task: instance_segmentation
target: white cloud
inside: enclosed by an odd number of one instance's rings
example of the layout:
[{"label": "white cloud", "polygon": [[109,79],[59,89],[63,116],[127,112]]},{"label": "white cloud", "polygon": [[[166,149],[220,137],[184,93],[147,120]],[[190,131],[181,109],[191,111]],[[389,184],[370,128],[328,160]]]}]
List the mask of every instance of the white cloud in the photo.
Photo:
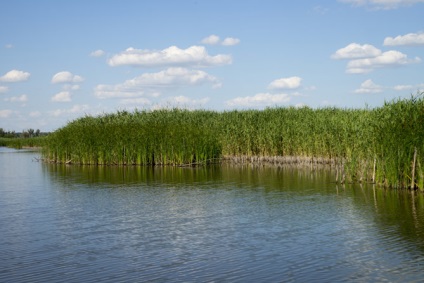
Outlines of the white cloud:
[{"label": "white cloud", "polygon": [[19,82],[28,80],[30,76],[30,73],[22,71],[16,70],[11,70],[1,77],[0,76],[0,81],[7,82]]},{"label": "white cloud", "polygon": [[263,93],[259,93],[253,96],[239,97],[226,101],[226,105],[232,107],[256,107],[273,106],[275,105],[289,102],[291,98],[288,94],[277,94]]},{"label": "white cloud", "polygon": [[204,44],[212,45],[216,45],[220,44],[224,46],[232,46],[236,45],[240,43],[240,39],[231,37],[228,37],[221,41],[219,36],[215,35],[210,35],[202,40],[201,43]]},{"label": "white cloud", "polygon": [[394,90],[399,91],[409,90],[413,88],[413,86],[411,85],[397,85],[393,87]]},{"label": "white cloud", "polygon": [[365,81],[359,86],[361,87],[357,89],[353,92],[356,93],[378,93],[383,91],[383,87],[374,83],[371,79],[369,79]]},{"label": "white cloud", "polygon": [[301,81],[302,80],[300,77],[294,76],[293,77],[285,78],[281,78],[273,81],[269,84],[268,89],[274,90],[289,89],[295,89],[299,87],[300,87]]},{"label": "white cloud", "polygon": [[424,45],[424,32],[420,32],[422,33],[411,33],[404,35],[400,35],[394,38],[392,37],[386,37],[383,44],[386,46],[402,46],[400,45],[409,46],[417,46]]},{"label": "white cloud", "polygon": [[240,43],[240,40],[236,38],[228,37],[226,38],[222,41],[222,45],[227,46],[232,46],[236,45]]},{"label": "white cloud", "polygon": [[391,9],[395,9],[404,6],[410,6],[419,3],[424,3],[424,0],[339,0],[339,2],[348,3],[353,5],[354,6],[362,6],[369,7],[373,9],[385,9],[383,10]]},{"label": "white cloud", "polygon": [[338,50],[330,57],[333,59],[353,59],[366,58],[375,57],[381,55],[382,51],[372,45],[366,44],[362,45],[355,43],[351,43],[345,47]]},{"label": "white cloud", "polygon": [[0,110],[0,117],[2,118],[6,118],[10,117],[13,112],[12,110],[6,109],[4,110]]},{"label": "white cloud", "polygon": [[5,101],[14,102],[27,102],[28,100],[28,98],[26,94],[24,94],[20,96],[9,97],[11,98],[6,98]]},{"label": "white cloud", "polygon": [[8,91],[10,89],[8,87],[4,86],[0,86],[0,93],[4,93]]},{"label": "white cloud", "polygon": [[9,49],[13,48],[13,45],[11,44],[7,44],[6,43],[5,48]]},{"label": "white cloud", "polygon": [[193,66],[198,67],[217,66],[231,64],[232,62],[232,56],[220,54],[215,56],[210,56],[204,46],[192,46],[186,49],[181,49],[175,46],[172,46],[163,50],[155,51],[130,48],[120,53],[113,56],[108,60],[108,64],[112,66],[129,65],[143,67],[174,66]]},{"label": "white cloud", "polygon": [[71,100],[71,93],[68,91],[63,91],[58,93],[51,98],[52,101],[57,102],[70,102]]},{"label": "white cloud", "polygon": [[424,88],[424,84],[419,84],[415,85],[397,85],[393,87],[394,90],[399,91],[403,91],[416,89],[420,90],[418,89],[422,89]]},{"label": "white cloud", "polygon": [[51,111],[48,113],[52,116],[58,117],[59,116],[71,114],[78,114],[83,113],[89,109],[89,106],[85,104],[83,105],[74,105],[72,108],[68,109],[57,109],[53,111]]},{"label": "white cloud", "polygon": [[143,87],[137,87],[135,88],[130,86],[130,82],[128,81],[123,82],[125,83],[114,85],[106,85],[102,84],[98,85],[94,88],[94,95],[98,98],[102,99],[111,98],[132,98],[147,95],[149,95],[146,91],[141,88]]},{"label": "white cloud", "polygon": [[78,83],[83,81],[84,80],[81,76],[75,75],[68,71],[63,71],[56,73],[52,78],[51,83],[55,84],[60,83]]},{"label": "white cloud", "polygon": [[360,73],[367,73],[377,68],[391,67],[396,66],[400,66],[413,63],[417,63],[421,61],[421,59],[417,57],[413,59],[408,59],[406,54],[404,54],[398,51],[391,50],[383,53],[380,55],[373,58],[369,58],[352,60],[348,62],[346,72],[349,73],[359,74]]},{"label": "white cloud", "polygon": [[197,70],[191,70],[183,68],[178,68],[174,67],[155,73],[146,73],[120,84],[114,85],[97,85],[95,89],[94,95],[99,98],[130,98],[148,95],[158,96],[161,89],[168,88],[173,88],[178,87],[199,85],[207,83],[211,83],[214,88],[220,87],[221,83],[214,77],[203,71]]},{"label": "white cloud", "polygon": [[90,56],[95,57],[100,57],[105,55],[105,51],[99,49],[99,50],[94,51],[90,53]]},{"label": "white cloud", "polygon": [[202,40],[201,43],[204,44],[214,45],[219,44],[220,40],[219,36],[215,35],[211,35],[207,37]]}]

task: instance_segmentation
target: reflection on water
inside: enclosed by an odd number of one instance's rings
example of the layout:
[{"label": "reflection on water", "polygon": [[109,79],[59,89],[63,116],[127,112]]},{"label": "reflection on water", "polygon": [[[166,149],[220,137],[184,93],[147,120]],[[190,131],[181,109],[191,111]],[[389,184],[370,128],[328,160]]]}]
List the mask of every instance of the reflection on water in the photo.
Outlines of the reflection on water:
[{"label": "reflection on water", "polygon": [[313,171],[271,167],[233,166],[229,165],[191,168],[155,167],[74,166],[38,163],[31,160],[38,153],[9,151],[5,153],[0,150],[0,273],[0,282],[92,281],[111,282],[143,282],[147,281],[170,282],[202,282],[206,281],[259,282],[360,281],[419,282],[423,276],[424,252],[424,196],[401,191],[389,191],[368,186],[350,185],[336,187],[331,172],[324,170]]}]

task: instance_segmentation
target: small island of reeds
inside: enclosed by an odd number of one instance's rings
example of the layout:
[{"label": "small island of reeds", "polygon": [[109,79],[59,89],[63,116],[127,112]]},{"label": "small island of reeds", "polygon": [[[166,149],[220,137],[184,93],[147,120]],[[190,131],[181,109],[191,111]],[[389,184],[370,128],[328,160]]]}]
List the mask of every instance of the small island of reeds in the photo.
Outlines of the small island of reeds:
[{"label": "small island of reeds", "polygon": [[265,162],[277,164],[327,164],[335,168],[337,182],[370,182],[393,188],[402,188],[423,189],[424,179],[423,173],[424,133],[424,93],[419,93],[407,99],[399,99],[384,103],[382,107],[359,109],[343,109],[331,107],[315,109],[303,107],[268,108],[264,110],[236,110],[221,112],[205,110],[166,109],[151,111],[137,111],[133,112],[121,111],[111,114],[103,114],[95,117],[87,116],[75,120],[49,135],[44,142],[43,156],[48,162],[102,165],[167,165],[182,166],[213,163],[231,160],[238,162]]}]

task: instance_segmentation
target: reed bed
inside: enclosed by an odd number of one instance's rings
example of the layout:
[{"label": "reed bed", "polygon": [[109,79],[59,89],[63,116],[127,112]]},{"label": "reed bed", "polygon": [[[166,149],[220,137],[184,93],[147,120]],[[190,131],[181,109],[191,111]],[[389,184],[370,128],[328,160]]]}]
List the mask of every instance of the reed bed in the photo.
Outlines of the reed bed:
[{"label": "reed bed", "polygon": [[126,165],[180,165],[198,163],[207,163],[221,156],[221,152],[214,124],[216,120],[217,113],[206,111],[193,111],[174,109],[173,110],[139,111],[132,113],[121,111],[115,114],[106,114],[95,117],[87,116],[76,120],[51,134],[44,154],[47,159],[57,162],[85,164]]},{"label": "reed bed", "polygon": [[61,163],[120,165],[175,165],[179,166],[211,163],[221,160],[232,160],[238,162],[248,162],[281,164],[330,165],[335,169],[335,181],[340,182],[370,182],[396,188],[424,189],[423,165],[424,139],[424,93],[419,93],[411,98],[394,100],[380,107],[371,109],[343,109],[331,107],[316,109],[305,107],[270,108],[263,110],[237,110],[222,112],[203,110],[192,111],[180,109],[129,112],[123,111],[112,114],[104,114],[96,117],[86,116],[73,121],[49,135],[43,154],[46,160]]}]

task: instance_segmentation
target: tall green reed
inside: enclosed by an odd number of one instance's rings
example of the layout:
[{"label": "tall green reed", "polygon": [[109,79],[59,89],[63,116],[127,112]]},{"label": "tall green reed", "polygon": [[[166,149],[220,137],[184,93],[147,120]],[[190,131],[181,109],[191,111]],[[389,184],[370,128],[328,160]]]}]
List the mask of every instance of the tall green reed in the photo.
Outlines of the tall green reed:
[{"label": "tall green reed", "polygon": [[301,157],[313,159],[320,158],[328,161],[336,167],[340,182],[372,182],[391,187],[401,188],[410,187],[423,189],[424,115],[424,93],[418,94],[410,98],[391,101],[378,108],[352,109],[343,109],[331,107],[315,109],[304,107],[268,108],[264,110],[236,110],[221,112],[202,110],[169,109],[152,111],[119,112],[111,114],[104,114],[96,117],[86,116],[73,121],[53,133],[48,137],[44,152],[46,159],[56,162],[87,164],[106,164],[173,165],[204,164],[223,157],[240,157],[247,156],[266,157],[281,156]]}]

